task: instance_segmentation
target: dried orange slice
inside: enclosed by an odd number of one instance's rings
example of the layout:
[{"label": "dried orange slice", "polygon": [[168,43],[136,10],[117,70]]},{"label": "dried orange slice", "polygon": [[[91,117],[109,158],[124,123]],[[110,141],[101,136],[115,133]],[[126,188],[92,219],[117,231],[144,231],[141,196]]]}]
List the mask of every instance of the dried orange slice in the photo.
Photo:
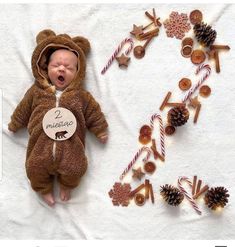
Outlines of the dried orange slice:
[{"label": "dried orange slice", "polygon": [[149,143],[151,140],[151,136],[149,135],[140,135],[139,138],[139,142],[144,145]]},{"label": "dried orange slice", "polygon": [[145,125],[141,127],[140,131],[140,135],[146,135],[151,136],[152,132],[152,130],[150,126],[146,125]]}]

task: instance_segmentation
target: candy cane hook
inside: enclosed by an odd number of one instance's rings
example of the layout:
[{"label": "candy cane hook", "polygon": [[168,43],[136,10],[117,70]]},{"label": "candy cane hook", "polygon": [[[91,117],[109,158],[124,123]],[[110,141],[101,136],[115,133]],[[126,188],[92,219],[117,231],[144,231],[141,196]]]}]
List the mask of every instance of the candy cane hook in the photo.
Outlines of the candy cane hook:
[{"label": "candy cane hook", "polygon": [[210,65],[206,64],[203,64],[198,66],[196,71],[195,73],[196,75],[200,73],[201,71],[206,70],[206,72],[198,82],[195,86],[192,87],[182,101],[184,104],[192,95],[203,83],[210,75],[211,71],[211,69]]},{"label": "candy cane hook", "polygon": [[127,38],[123,40],[119,45],[108,61],[104,68],[102,69],[101,74],[104,74],[110,66],[115,58],[116,58],[118,54],[121,50],[125,44],[130,43],[130,44],[129,48],[125,51],[125,54],[128,55],[131,51],[134,45],[133,39],[131,38]]},{"label": "candy cane hook", "polygon": [[165,156],[165,147],[164,134],[165,136],[164,131],[163,124],[162,120],[161,115],[157,114],[155,114],[151,116],[150,122],[150,126],[153,131],[154,127],[154,120],[157,119],[158,119],[160,127],[160,137],[161,149],[161,153],[164,158]]},{"label": "candy cane hook", "polygon": [[186,181],[192,188],[192,184],[190,180],[186,177],[182,176],[183,177],[179,177],[178,181],[178,185],[181,191],[189,201],[197,213],[201,215],[202,212],[200,210],[193,199],[183,187],[181,182]]},{"label": "candy cane hook", "polygon": [[142,152],[146,151],[147,153],[146,157],[143,160],[143,162],[147,162],[150,157],[151,153],[151,150],[147,147],[142,147],[135,155],[132,161],[129,163],[127,167],[123,172],[120,177],[120,180],[122,180],[127,173],[128,173],[131,168],[135,163],[138,158],[139,158],[142,153]]}]

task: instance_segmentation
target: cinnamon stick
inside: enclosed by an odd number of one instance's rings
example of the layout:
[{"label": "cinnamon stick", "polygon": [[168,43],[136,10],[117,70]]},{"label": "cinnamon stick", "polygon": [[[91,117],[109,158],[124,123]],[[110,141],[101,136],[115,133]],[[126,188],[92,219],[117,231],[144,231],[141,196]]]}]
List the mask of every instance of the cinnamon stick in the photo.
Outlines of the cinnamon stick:
[{"label": "cinnamon stick", "polygon": [[145,40],[151,38],[152,38],[158,35],[158,33],[152,33],[154,34],[150,34],[145,36],[138,36],[138,38],[140,41]]},{"label": "cinnamon stick", "polygon": [[154,195],[152,185],[151,183],[149,187],[150,191],[150,195],[152,203],[154,204],[155,198],[154,200]]},{"label": "cinnamon stick", "polygon": [[207,185],[205,185],[200,191],[193,196],[193,199],[197,199],[198,197],[209,189],[209,186]]},{"label": "cinnamon stick", "polygon": [[196,111],[194,117],[194,123],[196,123],[198,118],[201,107],[201,104],[199,103],[196,108]]},{"label": "cinnamon stick", "polygon": [[150,191],[149,190],[150,184],[148,179],[146,179],[145,182],[145,199],[148,199],[149,197],[149,193]]},{"label": "cinnamon stick", "polygon": [[132,197],[138,192],[145,187],[145,184],[142,184],[139,186],[134,190],[130,192],[129,197]]},{"label": "cinnamon stick", "polygon": [[152,147],[151,146],[152,152],[153,150],[155,161],[158,157],[163,163],[165,160],[165,158],[156,150]]},{"label": "cinnamon stick", "polygon": [[154,7],[153,9],[153,17],[154,17],[153,21],[155,26],[157,26],[156,15]]},{"label": "cinnamon stick", "polygon": [[195,191],[197,180],[197,176],[194,176],[193,180],[192,191],[192,195],[196,194],[195,193]]},{"label": "cinnamon stick", "polygon": [[196,190],[196,194],[200,191],[202,180],[199,180],[197,186]]},{"label": "cinnamon stick", "polygon": [[[150,20],[154,21],[154,16],[153,16],[146,11],[145,10],[145,14]],[[156,21],[158,26],[160,27],[162,25],[160,21],[159,22],[160,18],[157,18]]]},{"label": "cinnamon stick", "polygon": [[155,28],[157,29],[154,29],[150,31],[143,33],[139,35],[139,38],[147,38],[145,37],[150,36],[154,34],[158,34],[159,30],[159,28]]},{"label": "cinnamon stick", "polygon": [[159,109],[162,111],[165,107],[165,106],[168,102],[169,98],[170,98],[172,93],[170,92],[168,92],[166,96]]},{"label": "cinnamon stick", "polygon": [[215,63],[216,67],[216,72],[219,73],[220,71],[220,65],[218,51],[216,50],[214,54]]},{"label": "cinnamon stick", "polygon": [[165,106],[169,106],[176,107],[184,106],[187,104],[183,103],[166,103]]},{"label": "cinnamon stick", "polygon": [[227,45],[211,45],[210,48],[211,50],[214,49],[229,50],[230,50],[230,47]]},{"label": "cinnamon stick", "polygon": [[155,139],[152,139],[152,144],[151,148],[153,152],[155,161],[158,157],[163,163],[165,160],[165,158],[158,152],[156,147],[156,143]]}]

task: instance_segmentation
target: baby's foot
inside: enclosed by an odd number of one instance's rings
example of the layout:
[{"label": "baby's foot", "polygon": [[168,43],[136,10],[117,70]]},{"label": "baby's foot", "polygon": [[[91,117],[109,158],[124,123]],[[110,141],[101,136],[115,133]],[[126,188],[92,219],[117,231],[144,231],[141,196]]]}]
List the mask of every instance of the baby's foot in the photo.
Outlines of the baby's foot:
[{"label": "baby's foot", "polygon": [[71,189],[66,189],[61,187],[60,190],[60,197],[62,201],[68,201],[70,199],[71,195]]},{"label": "baby's foot", "polygon": [[51,207],[55,205],[55,201],[53,196],[52,193],[46,193],[48,194],[43,194],[42,197],[45,202],[50,206],[51,206]]}]

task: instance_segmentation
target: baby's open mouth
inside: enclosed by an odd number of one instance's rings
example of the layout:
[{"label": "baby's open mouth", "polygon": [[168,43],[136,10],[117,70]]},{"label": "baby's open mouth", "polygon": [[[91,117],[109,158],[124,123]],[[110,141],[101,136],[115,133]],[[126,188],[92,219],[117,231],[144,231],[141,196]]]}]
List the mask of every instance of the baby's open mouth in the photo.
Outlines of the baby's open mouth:
[{"label": "baby's open mouth", "polygon": [[62,82],[65,80],[63,76],[59,75],[61,76],[58,76],[58,80]]}]

